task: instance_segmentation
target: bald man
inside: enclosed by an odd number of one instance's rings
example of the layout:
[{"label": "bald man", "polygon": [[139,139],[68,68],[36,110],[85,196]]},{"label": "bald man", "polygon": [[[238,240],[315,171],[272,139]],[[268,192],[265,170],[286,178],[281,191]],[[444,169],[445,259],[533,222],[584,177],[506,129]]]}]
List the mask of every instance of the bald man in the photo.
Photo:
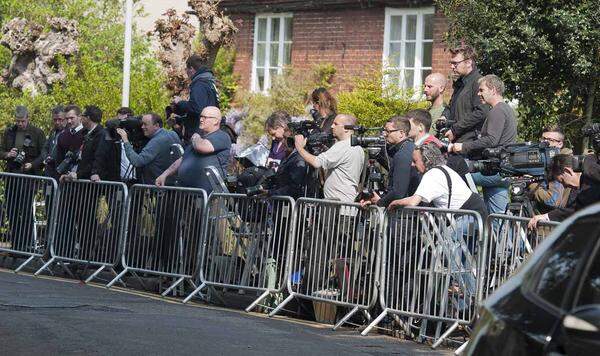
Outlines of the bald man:
[{"label": "bald man", "polygon": [[212,187],[205,174],[205,168],[209,166],[213,166],[219,170],[222,177],[226,177],[227,167],[230,158],[231,138],[226,132],[220,129],[220,125],[222,116],[221,112],[217,107],[209,106],[203,109],[199,117],[199,125],[200,133],[193,134],[190,139],[190,143],[186,148],[183,156],[176,161],[156,179],[156,186],[163,186],[168,177],[177,173],[179,186],[204,189],[209,195],[212,191]]},{"label": "bald man", "polygon": [[335,144],[325,152],[315,157],[305,149],[306,143],[306,138],[301,135],[295,135],[295,148],[308,164],[317,169],[321,168],[326,171],[326,176],[323,191],[325,199],[334,200],[338,200],[344,202],[354,202],[358,194],[358,188],[362,170],[365,159],[363,149],[359,146],[351,146],[350,141],[352,135],[354,131],[345,128],[346,125],[355,125],[357,120],[353,115],[340,114],[335,117],[331,127],[332,133],[336,140]]},{"label": "bald man", "polygon": [[435,122],[442,117],[447,118],[449,113],[449,108],[445,105],[443,95],[447,84],[447,80],[446,76],[440,73],[432,73],[426,77],[424,87],[424,92],[427,101],[431,102],[431,106],[429,112],[432,118],[432,123],[429,132],[433,134],[435,133]]}]

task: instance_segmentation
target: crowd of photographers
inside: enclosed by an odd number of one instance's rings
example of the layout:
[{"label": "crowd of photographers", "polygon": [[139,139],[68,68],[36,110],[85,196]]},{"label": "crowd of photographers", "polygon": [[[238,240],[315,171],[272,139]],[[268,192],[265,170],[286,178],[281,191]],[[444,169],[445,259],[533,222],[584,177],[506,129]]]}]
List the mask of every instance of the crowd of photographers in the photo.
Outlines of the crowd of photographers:
[{"label": "crowd of photographers", "polygon": [[[248,182],[238,179],[238,191],[267,195],[286,195],[297,199],[304,196],[386,207],[392,209],[402,206],[427,205],[443,208],[476,210],[485,216],[489,213],[524,212],[533,217],[530,224],[533,228],[539,220],[561,220],[581,208],[599,200],[600,170],[595,153],[578,160],[566,146],[565,135],[558,126],[550,126],[542,133],[539,144],[517,144],[517,123],[514,111],[504,100],[504,84],[496,75],[480,75],[473,49],[467,46],[452,49],[450,65],[456,77],[449,106],[444,103],[444,93],[451,87],[445,76],[434,72],[425,79],[424,94],[431,105],[428,110],[420,109],[390,118],[381,129],[357,126],[357,118],[337,111],[335,97],[324,88],[317,88],[310,97],[313,120],[293,122],[286,112],[276,111],[265,122],[265,132],[271,139],[266,168],[242,173],[251,176]],[[186,63],[191,82],[189,102],[176,97],[166,113],[169,130],[160,115],[152,112],[138,117],[128,108],[122,108],[102,126],[103,113],[97,106],[57,106],[51,111],[52,129],[48,136],[30,123],[27,107],[17,106],[15,112],[15,124],[3,132],[0,158],[6,161],[6,170],[10,172],[49,176],[60,182],[78,179],[97,181],[120,181],[129,184],[174,185],[205,189],[209,194],[214,188],[206,177],[205,169],[213,166],[222,177],[227,176],[231,162],[230,150],[236,136],[223,124],[214,77],[197,56],[192,56]],[[600,145],[600,129],[593,127],[586,129],[595,149]]]}]

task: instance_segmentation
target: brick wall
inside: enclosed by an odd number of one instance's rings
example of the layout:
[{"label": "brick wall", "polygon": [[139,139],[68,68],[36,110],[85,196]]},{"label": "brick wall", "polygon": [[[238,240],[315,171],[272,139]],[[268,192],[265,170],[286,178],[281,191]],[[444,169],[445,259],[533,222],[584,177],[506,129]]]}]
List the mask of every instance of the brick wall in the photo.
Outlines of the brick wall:
[{"label": "brick wall", "polygon": [[[384,8],[317,11],[303,11],[293,13],[292,66],[300,70],[309,70],[317,63],[333,63],[337,71],[334,82],[339,89],[347,89],[351,85],[353,77],[364,72],[365,68],[380,66],[382,58],[385,12]],[[246,89],[250,89],[254,28],[254,14],[230,14],[239,30],[236,40],[237,55],[234,70],[240,77],[240,85]],[[442,42],[444,33],[447,28],[447,23],[441,14],[437,13],[434,27],[433,70],[448,74],[449,70],[449,57]]]}]

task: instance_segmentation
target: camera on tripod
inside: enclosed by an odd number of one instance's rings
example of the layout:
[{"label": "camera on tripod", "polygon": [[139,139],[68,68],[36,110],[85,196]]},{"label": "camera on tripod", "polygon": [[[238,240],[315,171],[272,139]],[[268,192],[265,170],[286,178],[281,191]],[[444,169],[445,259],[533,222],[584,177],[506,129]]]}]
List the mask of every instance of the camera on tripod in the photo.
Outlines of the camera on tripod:
[{"label": "camera on tripod", "polygon": [[294,147],[293,139],[294,135],[302,135],[307,139],[306,150],[314,155],[318,155],[328,149],[334,143],[334,139],[332,135],[321,131],[319,124],[314,121],[306,120],[304,121],[292,122],[288,123],[288,127],[292,133],[293,136],[288,138],[288,144],[290,147]]}]

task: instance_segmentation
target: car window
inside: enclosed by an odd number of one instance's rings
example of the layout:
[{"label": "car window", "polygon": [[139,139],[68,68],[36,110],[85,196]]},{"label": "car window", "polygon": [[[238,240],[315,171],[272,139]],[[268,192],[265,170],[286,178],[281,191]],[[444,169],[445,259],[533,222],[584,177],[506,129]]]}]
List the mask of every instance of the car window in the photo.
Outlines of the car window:
[{"label": "car window", "polygon": [[589,268],[583,278],[582,284],[580,288],[580,293],[577,301],[575,306],[581,306],[593,304],[600,304],[600,249],[597,248],[595,255],[593,259]]},{"label": "car window", "polygon": [[578,220],[569,227],[548,251],[537,274],[537,281],[535,284],[534,293],[547,302],[559,308],[562,306],[563,300],[569,289],[569,285],[573,280],[574,275],[592,245],[596,241],[598,226],[598,222],[591,219]]}]

